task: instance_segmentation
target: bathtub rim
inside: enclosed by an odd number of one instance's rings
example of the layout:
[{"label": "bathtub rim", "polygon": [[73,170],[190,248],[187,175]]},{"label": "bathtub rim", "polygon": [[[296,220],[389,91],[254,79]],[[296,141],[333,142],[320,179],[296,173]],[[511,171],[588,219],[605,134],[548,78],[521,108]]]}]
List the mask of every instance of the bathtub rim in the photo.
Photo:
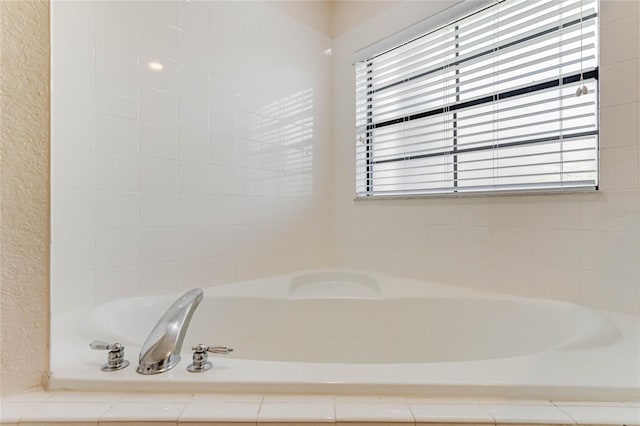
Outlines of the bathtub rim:
[{"label": "bathtub rim", "polygon": [[[562,383],[548,384],[533,381],[513,383],[497,380],[486,380],[481,383],[451,383],[435,380],[431,381],[394,383],[384,380],[379,382],[371,381],[364,383],[353,380],[326,382],[315,380],[282,380],[278,382],[266,380],[229,380],[222,377],[211,376],[212,380],[207,379],[207,372],[204,376],[192,377],[178,374],[187,364],[185,356],[176,371],[169,376],[159,375],[159,380],[142,381],[137,377],[128,377],[126,371],[107,376],[95,374],[92,368],[86,368],[79,374],[74,368],[59,362],[54,355],[55,348],[64,341],[55,341],[53,335],[64,317],[72,318],[81,310],[70,314],[60,315],[52,319],[51,372],[48,386],[53,390],[89,390],[94,391],[107,390],[120,391],[124,388],[148,392],[157,392],[159,383],[171,383],[170,392],[183,391],[215,392],[310,393],[357,394],[380,394],[379,389],[384,389],[384,394],[403,395],[470,397],[506,397],[581,400],[589,399],[608,401],[640,398],[640,384],[603,385]],[[522,300],[521,297],[454,287],[435,283],[436,287],[448,295],[471,294],[475,297],[501,298]],[[580,307],[598,312],[610,318],[627,333],[630,326],[638,322],[640,317]],[[512,358],[492,360],[491,365],[505,360],[513,368],[521,368],[528,363],[540,362],[540,353]],[[225,368],[243,368],[242,363],[252,363],[267,368],[273,368],[273,362],[216,359],[218,365]],[[135,359],[136,347],[127,347],[129,360]],[[231,289],[236,283],[211,287],[219,289]],[[76,359],[81,363],[93,367],[95,361]],[[387,365],[368,364],[366,367],[384,369]],[[307,368],[315,363],[304,363]],[[169,299],[173,296],[158,296]],[[301,272],[317,271],[313,269]]]}]

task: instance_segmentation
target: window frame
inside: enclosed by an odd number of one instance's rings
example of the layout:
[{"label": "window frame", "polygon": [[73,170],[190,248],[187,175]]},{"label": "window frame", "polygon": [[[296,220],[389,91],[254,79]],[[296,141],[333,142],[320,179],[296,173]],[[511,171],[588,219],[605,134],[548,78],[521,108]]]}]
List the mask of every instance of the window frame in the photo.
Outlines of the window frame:
[{"label": "window frame", "polygon": [[[498,196],[553,194],[567,194],[599,191],[600,181],[600,116],[600,83],[599,78],[600,58],[598,41],[597,46],[598,56],[595,68],[554,79],[549,79],[526,86],[492,95],[493,100],[477,99],[460,103],[460,81],[457,76],[460,72],[460,65],[469,58],[454,62],[456,79],[455,103],[453,104],[451,145],[452,149],[414,156],[407,156],[377,161],[373,159],[373,130],[377,128],[395,123],[423,118],[432,114],[436,115],[439,109],[443,115],[451,110],[451,106],[443,106],[430,110],[377,123],[372,122],[373,109],[372,98],[373,94],[417,78],[424,77],[424,73],[417,74],[406,79],[399,79],[373,91],[367,92],[367,128],[364,141],[360,141],[366,145],[366,161],[365,194],[358,194],[357,185],[354,200],[371,200],[405,198],[420,198]],[[496,144],[464,149],[458,149],[458,119],[456,111],[468,106],[488,104],[511,97],[573,83],[592,78],[597,88],[595,123],[595,130],[520,141],[500,145]],[[596,180],[595,186],[547,187],[521,189],[515,188],[458,191],[458,155],[465,152],[493,150],[497,147],[505,147],[521,145],[532,146],[537,143],[575,138],[586,136],[596,136]],[[374,194],[373,185],[374,164],[405,161],[426,157],[452,155],[453,177],[451,191],[427,191],[416,193],[407,192],[399,194]],[[375,58],[430,33],[455,24],[453,35],[456,40],[459,36],[457,22],[508,0],[494,0],[486,3],[473,13],[469,9],[470,0],[457,5],[463,12],[459,12],[457,17],[427,32],[423,29],[417,37],[414,29],[409,28],[387,39],[383,40],[356,53],[353,62],[366,61],[368,67],[373,67]],[[599,18],[599,0],[595,0],[596,12],[558,26],[554,31],[559,31],[586,21]],[[542,31],[505,45],[489,48],[479,55],[486,55],[498,50],[539,37],[549,31]],[[377,44],[388,45],[394,39],[396,44],[371,56],[372,51]],[[413,36],[405,36],[405,41],[399,42],[398,37],[414,31]],[[455,58],[460,55],[459,44],[455,43]],[[372,77],[368,77],[367,89],[372,88]],[[596,39],[599,39],[599,24],[596,28]],[[424,27],[425,23],[418,23],[414,27]],[[444,13],[446,19],[451,13]],[[424,20],[431,22],[433,17]],[[450,12],[457,7],[444,11]],[[356,181],[359,176],[356,169]]]}]

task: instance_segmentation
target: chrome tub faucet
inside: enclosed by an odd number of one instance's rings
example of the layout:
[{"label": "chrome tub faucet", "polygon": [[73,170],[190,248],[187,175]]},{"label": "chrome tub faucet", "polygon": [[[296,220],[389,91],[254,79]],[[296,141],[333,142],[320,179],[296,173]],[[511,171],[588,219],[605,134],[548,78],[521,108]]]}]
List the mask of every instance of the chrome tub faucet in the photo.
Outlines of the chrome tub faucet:
[{"label": "chrome tub faucet", "polygon": [[192,289],[178,298],[162,316],[151,332],[142,347],[139,357],[138,373],[148,375],[166,372],[175,366],[181,360],[180,355],[185,335],[194,312],[203,298],[203,289]]}]

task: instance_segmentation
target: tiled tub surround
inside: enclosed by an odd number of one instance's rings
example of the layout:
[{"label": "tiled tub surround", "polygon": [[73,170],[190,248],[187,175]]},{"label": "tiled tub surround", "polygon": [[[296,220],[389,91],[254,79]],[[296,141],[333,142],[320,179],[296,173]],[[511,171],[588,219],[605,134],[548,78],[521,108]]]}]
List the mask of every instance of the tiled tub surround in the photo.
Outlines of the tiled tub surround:
[{"label": "tiled tub surround", "polygon": [[[185,338],[181,363],[165,374],[146,376],[135,373],[137,355],[152,326],[178,295],[123,299],[86,310],[53,316],[50,390],[139,391],[216,392],[358,393],[436,396],[614,400],[640,398],[640,323],[637,316],[596,310],[564,302],[516,297],[350,270],[314,270],[206,288],[204,299],[194,314]],[[110,374],[99,371],[107,353],[90,349],[88,343],[95,339],[124,343],[131,367]],[[233,346],[233,354],[213,357],[213,369],[196,374],[185,371],[191,359],[190,348],[199,343]]]},{"label": "tiled tub surround", "polygon": [[[349,60],[352,52],[454,3],[407,1],[331,41],[265,2],[177,2],[52,2],[52,292],[55,329],[63,318],[62,313],[123,298],[173,293],[189,287],[243,280],[318,265],[333,263],[418,278],[429,291],[439,282],[531,297],[559,299],[620,312],[640,312],[639,85],[638,1],[601,1],[601,192],[583,195],[418,200],[353,203],[353,72]],[[107,424],[112,421],[255,423],[364,423],[579,424],[638,425],[638,403],[579,404],[543,401],[508,403],[501,401],[454,401],[459,406],[416,399],[385,399],[372,408],[368,400],[335,398],[307,401],[304,396],[227,398],[209,395],[86,395],[56,392],[11,398],[2,402],[2,421]],[[625,364],[617,355],[632,357],[638,345],[615,352],[630,339],[609,345],[478,362],[485,384],[505,371],[521,392],[528,393],[527,384],[554,376],[563,387],[565,374],[583,384],[592,379],[598,388],[573,388],[569,399],[588,399],[580,392],[596,392],[618,380],[637,386],[637,373],[621,370],[637,364],[638,356]],[[123,335],[78,335],[75,328],[59,340],[54,329],[53,385],[69,371],[69,382],[86,390],[101,380],[120,386],[119,377],[98,372],[105,353],[89,352],[87,340]],[[186,374],[187,355],[174,371],[155,378],[159,380],[190,378],[189,392],[210,390],[226,373],[220,369],[198,376]],[[216,358],[219,367],[255,364],[261,376],[278,363]],[[434,372],[462,374],[473,362],[431,365]],[[636,317],[602,312],[624,331],[637,326]],[[131,368],[119,373],[138,385],[142,380]],[[135,364],[139,345],[127,345],[127,357]],[[302,370],[287,369],[288,377],[313,372],[306,363]],[[60,363],[62,353],[71,354],[75,369]],[[367,373],[369,380],[381,376],[382,366]],[[251,381],[256,370],[237,370]],[[606,399],[619,399],[614,391],[606,390]],[[321,55],[331,45],[333,57]],[[333,219],[326,217],[333,204]]]},{"label": "tiled tub surround", "polygon": [[640,402],[612,402],[606,403],[535,400],[462,399],[395,397],[273,394],[160,394],[150,395],[140,394],[49,392],[33,391],[6,397],[1,402],[0,420],[2,425],[30,424],[135,425],[171,425],[230,425],[239,426],[261,424],[299,424],[388,425],[511,425],[518,424],[541,425],[585,425],[640,426]]},{"label": "tiled tub surround", "polygon": [[330,46],[330,39],[268,2],[111,1],[51,2],[52,77],[52,312],[62,312],[126,297],[171,293],[192,287],[251,278],[329,264],[329,102],[330,57],[322,53]]}]

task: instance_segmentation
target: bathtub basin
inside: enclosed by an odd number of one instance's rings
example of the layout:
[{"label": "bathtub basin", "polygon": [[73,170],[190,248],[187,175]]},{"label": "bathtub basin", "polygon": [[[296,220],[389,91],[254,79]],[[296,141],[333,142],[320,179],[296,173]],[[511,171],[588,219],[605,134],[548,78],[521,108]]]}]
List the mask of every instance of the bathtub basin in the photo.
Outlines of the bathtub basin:
[{"label": "bathtub basin", "polygon": [[[568,303],[485,293],[444,285],[347,270],[316,270],[206,288],[204,299],[195,314],[185,340],[181,363],[170,372],[154,376],[139,376],[133,368],[109,374],[98,371],[105,354],[91,351],[86,343],[95,339],[117,341],[125,345],[128,357],[135,366],[139,350],[153,325],[178,294],[149,298],[122,299],[90,309],[53,318],[50,386],[54,389],[156,390],[161,382],[163,390],[182,391],[341,392],[432,395],[614,400],[633,399],[640,395],[640,355],[637,317],[603,312]],[[213,370],[197,375],[184,370],[191,358],[190,347],[198,343],[231,345],[236,351],[226,357],[215,357]]]}]

